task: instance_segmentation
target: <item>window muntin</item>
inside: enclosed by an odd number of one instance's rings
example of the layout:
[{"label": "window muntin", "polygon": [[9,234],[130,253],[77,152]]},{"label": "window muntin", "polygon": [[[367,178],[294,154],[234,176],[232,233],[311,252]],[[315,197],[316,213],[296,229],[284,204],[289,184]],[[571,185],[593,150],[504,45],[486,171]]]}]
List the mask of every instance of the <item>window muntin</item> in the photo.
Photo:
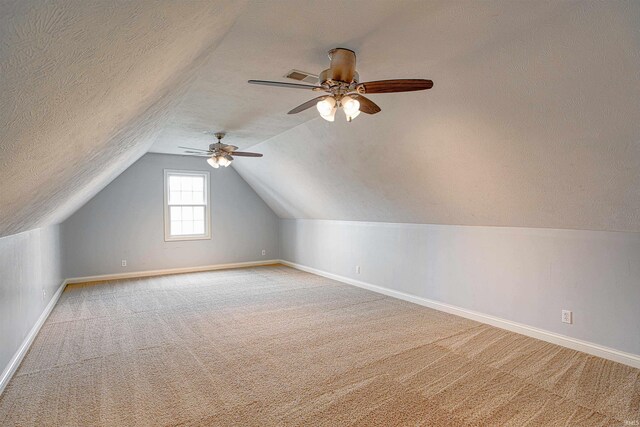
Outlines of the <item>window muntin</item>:
[{"label": "window muntin", "polygon": [[165,170],[165,240],[183,240],[206,239],[210,238],[210,222],[208,194],[209,172]]}]

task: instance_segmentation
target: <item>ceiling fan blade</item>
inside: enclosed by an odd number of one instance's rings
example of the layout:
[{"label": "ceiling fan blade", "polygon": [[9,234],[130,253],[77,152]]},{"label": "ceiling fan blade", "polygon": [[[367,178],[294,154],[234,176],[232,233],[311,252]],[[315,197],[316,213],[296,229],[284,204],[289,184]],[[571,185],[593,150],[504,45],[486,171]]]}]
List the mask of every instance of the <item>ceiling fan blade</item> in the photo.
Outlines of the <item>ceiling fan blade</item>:
[{"label": "ceiling fan blade", "polygon": [[225,146],[221,147],[221,150],[232,153],[234,151],[238,149],[239,147],[231,145],[223,145]]},{"label": "ceiling fan blade", "polygon": [[358,92],[362,94],[379,93],[389,93],[413,91],[425,90],[433,87],[433,81],[424,79],[398,79],[394,80],[387,80],[359,83],[356,88]]},{"label": "ceiling fan blade", "polygon": [[307,109],[312,107],[318,103],[316,102],[318,102],[328,97],[326,94],[325,96],[321,96],[310,100],[300,105],[288,112],[288,114],[296,114]]},{"label": "ceiling fan blade", "polygon": [[284,82],[267,81],[259,80],[248,80],[248,83],[253,84],[272,86],[290,88],[299,89],[322,90],[324,89],[321,86],[300,84]]},{"label": "ceiling fan blade", "polygon": [[195,151],[208,152],[208,150],[206,150],[195,148],[179,146],[178,148]]},{"label": "ceiling fan blade", "polygon": [[230,153],[234,156],[254,157],[261,157],[264,155],[259,153],[245,152],[232,152],[234,153]]},{"label": "ceiling fan blade", "polygon": [[360,106],[359,110],[364,113],[369,114],[375,114],[381,111],[381,108],[371,100],[361,95],[357,94],[348,95],[360,102]]},{"label": "ceiling fan blade", "polygon": [[185,153],[189,155],[203,157],[210,157],[210,155],[208,154],[196,152],[186,151]]}]

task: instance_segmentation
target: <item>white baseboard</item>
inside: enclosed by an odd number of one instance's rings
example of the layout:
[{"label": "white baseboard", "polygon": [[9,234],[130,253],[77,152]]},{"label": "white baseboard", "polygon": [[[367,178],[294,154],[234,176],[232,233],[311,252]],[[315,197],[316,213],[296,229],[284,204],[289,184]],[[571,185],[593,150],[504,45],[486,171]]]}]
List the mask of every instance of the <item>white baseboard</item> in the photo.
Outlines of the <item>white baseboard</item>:
[{"label": "white baseboard", "polygon": [[56,291],[40,316],[25,338],[22,344],[12,358],[0,377],[0,396],[19,366],[41,328],[47,319],[59,299],[67,284],[65,279]]},{"label": "white baseboard", "polygon": [[82,283],[101,281],[124,279],[174,274],[219,270],[227,269],[269,265],[278,264],[280,260],[275,260],[253,261],[212,265],[193,267],[172,268],[168,269],[152,270],[141,271],[112,274],[90,276],[70,278],[65,281],[69,284]]},{"label": "white baseboard", "polygon": [[66,279],[60,286],[28,334],[20,347],[2,373],[0,380],[0,396],[19,366],[41,328],[55,306],[67,284],[162,275],[206,271],[277,264],[281,264],[324,277],[431,308],[456,315],[552,343],[631,366],[640,369],[640,355],[631,354],[596,344],[576,339],[544,330],[466,309],[382,287],[284,260],[265,260],[204,266],[122,273],[109,275],[88,276]]},{"label": "white baseboard", "polygon": [[341,282],[414,303],[427,307],[463,317],[500,328],[586,353],[634,367],[640,369],[640,355],[631,354],[607,347],[515,322],[440,302],[375,285],[331,273],[314,268],[284,260],[279,261],[284,265]]}]

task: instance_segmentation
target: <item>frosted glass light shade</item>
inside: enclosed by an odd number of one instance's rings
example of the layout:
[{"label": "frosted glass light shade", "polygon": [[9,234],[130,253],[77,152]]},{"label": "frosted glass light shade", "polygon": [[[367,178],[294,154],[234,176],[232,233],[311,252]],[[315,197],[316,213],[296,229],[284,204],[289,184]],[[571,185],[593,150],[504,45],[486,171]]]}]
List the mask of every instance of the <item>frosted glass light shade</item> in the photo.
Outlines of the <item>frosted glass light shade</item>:
[{"label": "frosted glass light shade", "polygon": [[227,158],[223,156],[219,156],[218,159],[218,163],[220,166],[227,167],[231,164],[231,161],[227,159]]},{"label": "frosted glass light shade", "polygon": [[333,122],[335,119],[335,115],[338,107],[334,106],[330,113],[325,115],[321,113],[321,117],[326,120],[330,122]]},{"label": "frosted glass light shade", "polygon": [[332,97],[328,97],[324,99],[317,102],[316,107],[321,116],[326,116],[330,115],[336,104],[336,100]]},{"label": "frosted glass light shade", "polygon": [[345,111],[345,115],[348,122],[350,122],[361,113],[360,112],[359,110],[356,110],[354,114],[350,115]]},{"label": "frosted glass light shade", "polygon": [[347,95],[342,98],[341,103],[346,115],[352,117],[352,118],[356,117],[359,110],[360,105],[359,101]]},{"label": "frosted glass light shade", "polygon": [[219,165],[216,157],[214,156],[211,157],[207,159],[207,163],[214,168],[219,168]]}]

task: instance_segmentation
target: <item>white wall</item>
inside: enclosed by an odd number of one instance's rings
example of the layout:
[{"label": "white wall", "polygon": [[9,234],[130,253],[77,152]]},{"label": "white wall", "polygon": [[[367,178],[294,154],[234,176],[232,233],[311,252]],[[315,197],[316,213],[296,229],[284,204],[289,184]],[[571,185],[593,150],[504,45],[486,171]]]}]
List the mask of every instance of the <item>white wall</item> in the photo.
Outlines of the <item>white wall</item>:
[{"label": "white wall", "polygon": [[[183,267],[191,267],[227,263],[273,259],[278,259],[278,218],[235,171],[232,167],[214,170],[200,157],[153,154],[146,154],[67,220],[62,225],[65,277],[78,277]],[[163,214],[164,169],[201,170],[210,172],[210,189],[212,238],[208,240],[164,242]],[[121,259],[127,259],[127,267],[121,267]],[[253,159],[240,159],[235,161],[257,161]],[[261,255],[262,248],[267,250],[266,255]]]},{"label": "white wall", "polygon": [[[640,355],[640,233],[626,233],[544,229],[432,225],[284,219],[280,221],[281,259],[390,289],[472,310],[631,353]],[[562,324],[560,318],[562,309],[573,310],[574,325]],[[361,265],[361,274],[355,274],[355,265]]]},{"label": "white wall", "polygon": [[58,225],[0,238],[0,371],[4,371],[30,331],[63,281],[61,270],[60,230]]}]

